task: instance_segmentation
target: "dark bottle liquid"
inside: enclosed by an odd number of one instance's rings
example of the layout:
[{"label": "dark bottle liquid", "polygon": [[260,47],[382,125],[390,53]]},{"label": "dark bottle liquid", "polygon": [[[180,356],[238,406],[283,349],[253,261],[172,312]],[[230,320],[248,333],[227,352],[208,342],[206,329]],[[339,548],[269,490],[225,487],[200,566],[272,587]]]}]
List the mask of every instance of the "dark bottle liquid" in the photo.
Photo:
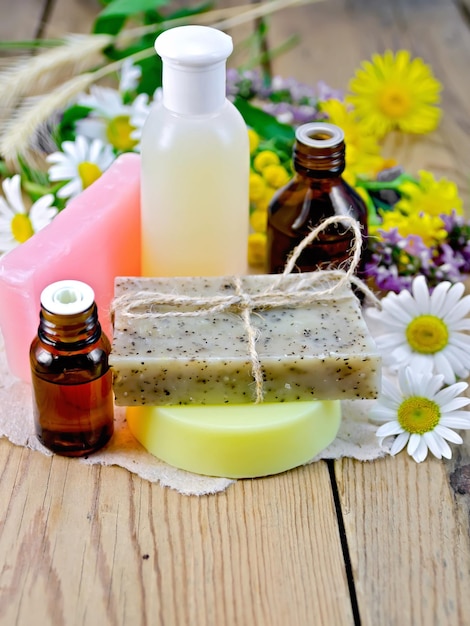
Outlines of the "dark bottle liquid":
[{"label": "dark bottle liquid", "polygon": [[[308,234],[314,228],[327,218],[334,216],[347,216],[355,218],[360,224],[364,242],[367,235],[367,210],[361,198],[345,181],[341,175],[345,167],[345,152],[344,135],[341,129],[331,124],[319,123],[310,123],[299,127],[296,132],[293,160],[295,172],[294,178],[273,197],[268,212],[267,241],[267,273],[281,273],[291,252]],[[338,223],[330,226],[319,234],[317,238],[303,250],[296,263],[297,269],[302,272],[331,268],[337,268],[350,257],[354,244],[354,235],[352,230]]]},{"label": "dark bottle liquid", "polygon": [[40,441],[52,451],[65,456],[84,456],[97,450],[108,442],[114,431],[114,408],[112,386],[112,374],[108,365],[110,342],[101,330],[93,292],[89,286],[77,281],[60,281],[49,286],[42,292],[40,319],[38,334],[31,344],[30,356],[33,390],[33,409],[36,433]]}]

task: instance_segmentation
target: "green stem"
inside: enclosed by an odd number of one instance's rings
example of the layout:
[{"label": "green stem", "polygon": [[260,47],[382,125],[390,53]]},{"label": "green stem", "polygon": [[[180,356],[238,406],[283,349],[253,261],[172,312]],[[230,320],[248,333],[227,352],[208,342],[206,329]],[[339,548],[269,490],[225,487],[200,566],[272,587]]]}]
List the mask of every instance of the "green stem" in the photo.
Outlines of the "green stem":
[{"label": "green stem", "polygon": [[364,201],[366,205],[368,216],[368,222],[369,226],[376,225],[380,224],[380,220],[377,214],[377,211],[373,201],[366,189],[365,188],[362,196]]},{"label": "green stem", "polygon": [[374,181],[359,179],[356,180],[356,185],[366,190],[371,191],[392,190],[399,191],[400,186],[405,182],[412,182],[418,184],[419,181],[415,178],[408,174],[404,173],[399,176],[395,179],[391,181],[380,181],[374,180]]},{"label": "green stem", "polygon": [[288,51],[298,45],[300,38],[296,35],[292,35],[284,42],[278,46],[269,50],[266,53],[252,59],[240,67],[241,71],[249,70],[254,68],[266,61],[266,57],[268,57],[270,61],[274,59]]},{"label": "green stem", "polygon": [[0,41],[0,50],[21,49],[41,48],[52,47],[56,47],[60,46],[64,44],[64,40],[60,39],[40,39],[37,40]]}]

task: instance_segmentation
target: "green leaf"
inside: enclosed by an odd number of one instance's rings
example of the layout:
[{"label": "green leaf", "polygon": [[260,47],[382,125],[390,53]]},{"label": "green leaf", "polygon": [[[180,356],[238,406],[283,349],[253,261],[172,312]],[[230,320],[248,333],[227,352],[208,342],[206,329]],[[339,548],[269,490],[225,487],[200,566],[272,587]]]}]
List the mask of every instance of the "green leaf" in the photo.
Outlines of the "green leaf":
[{"label": "green leaf", "polygon": [[167,21],[189,17],[203,13],[213,8],[214,4],[211,2],[204,2],[194,7],[183,7],[168,15],[165,19]]},{"label": "green leaf", "polygon": [[120,32],[128,18],[142,13],[153,12],[160,7],[163,7],[169,4],[169,0],[112,0],[101,12],[95,21],[93,28],[93,32],[97,33],[112,34],[114,35]]},{"label": "green leaf", "polygon": [[247,101],[237,97],[234,102],[235,105],[242,115],[247,125],[255,130],[261,137],[266,139],[273,138],[288,143],[294,142],[295,136],[295,132],[292,126],[278,122],[275,117],[252,105]]},{"label": "green leaf", "polygon": [[86,117],[92,109],[88,107],[80,105],[73,105],[64,112],[61,120],[53,133],[53,138],[59,146],[63,141],[75,139],[75,125],[77,121]]}]

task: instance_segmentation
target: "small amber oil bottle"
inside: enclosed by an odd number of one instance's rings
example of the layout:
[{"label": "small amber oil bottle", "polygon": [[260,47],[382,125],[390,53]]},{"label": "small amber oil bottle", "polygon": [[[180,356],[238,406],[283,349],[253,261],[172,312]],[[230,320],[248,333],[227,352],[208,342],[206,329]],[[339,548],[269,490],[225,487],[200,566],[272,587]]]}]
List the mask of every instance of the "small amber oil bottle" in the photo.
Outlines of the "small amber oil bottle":
[{"label": "small amber oil bottle", "polygon": [[112,436],[114,428],[114,407],[112,385],[112,374],[108,364],[110,342],[102,331],[92,288],[83,282],[71,280],[55,282],[45,288],[41,295],[40,321],[37,336],[31,344],[30,352],[33,392],[33,409],[36,433],[42,444],[55,453],[73,457],[88,455],[105,445]]},{"label": "small amber oil bottle", "polygon": [[[342,177],[345,166],[345,147],[343,131],[335,125],[318,122],[313,122],[297,127],[293,156],[294,177],[285,187],[279,190],[273,198],[268,209],[267,244],[267,263],[266,272],[281,274],[292,251],[311,231],[327,218],[335,216],[347,216],[355,218],[360,225],[364,243],[367,236],[367,210],[361,198],[346,182]],[[353,232],[339,223],[330,226],[317,237],[300,255],[296,264],[297,270],[302,272],[339,267],[350,256],[353,245]]]}]

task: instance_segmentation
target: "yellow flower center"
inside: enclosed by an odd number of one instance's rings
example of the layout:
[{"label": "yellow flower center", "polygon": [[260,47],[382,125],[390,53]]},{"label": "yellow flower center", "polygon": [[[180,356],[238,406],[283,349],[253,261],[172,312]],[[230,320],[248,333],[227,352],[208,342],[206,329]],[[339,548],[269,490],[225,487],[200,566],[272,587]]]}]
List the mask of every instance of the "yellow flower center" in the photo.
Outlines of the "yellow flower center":
[{"label": "yellow flower center", "polygon": [[130,122],[129,116],[125,115],[120,115],[109,121],[106,132],[107,138],[109,141],[117,150],[124,151],[132,150],[139,142],[131,137],[131,133],[136,129]]},{"label": "yellow flower center", "polygon": [[82,182],[83,189],[87,188],[94,182],[102,175],[102,171],[95,163],[87,162],[83,162],[78,165],[78,171],[80,178]]},{"label": "yellow flower center", "polygon": [[34,230],[30,218],[25,214],[20,213],[15,215],[12,219],[11,224],[11,228],[13,236],[18,243],[23,243],[28,239],[34,234]]},{"label": "yellow flower center", "polygon": [[379,107],[383,114],[389,118],[398,119],[404,117],[409,111],[411,107],[411,102],[408,93],[403,88],[398,85],[385,85],[379,96]]},{"label": "yellow flower center", "polygon": [[409,344],[414,351],[425,354],[433,354],[439,352],[448,344],[449,334],[448,328],[443,320],[433,315],[420,315],[413,319],[408,325],[406,329],[406,337]]},{"label": "yellow flower center", "polygon": [[437,403],[425,397],[413,396],[403,401],[399,407],[397,417],[399,423],[405,431],[414,434],[422,434],[432,431],[438,425],[440,418],[440,409]]}]

